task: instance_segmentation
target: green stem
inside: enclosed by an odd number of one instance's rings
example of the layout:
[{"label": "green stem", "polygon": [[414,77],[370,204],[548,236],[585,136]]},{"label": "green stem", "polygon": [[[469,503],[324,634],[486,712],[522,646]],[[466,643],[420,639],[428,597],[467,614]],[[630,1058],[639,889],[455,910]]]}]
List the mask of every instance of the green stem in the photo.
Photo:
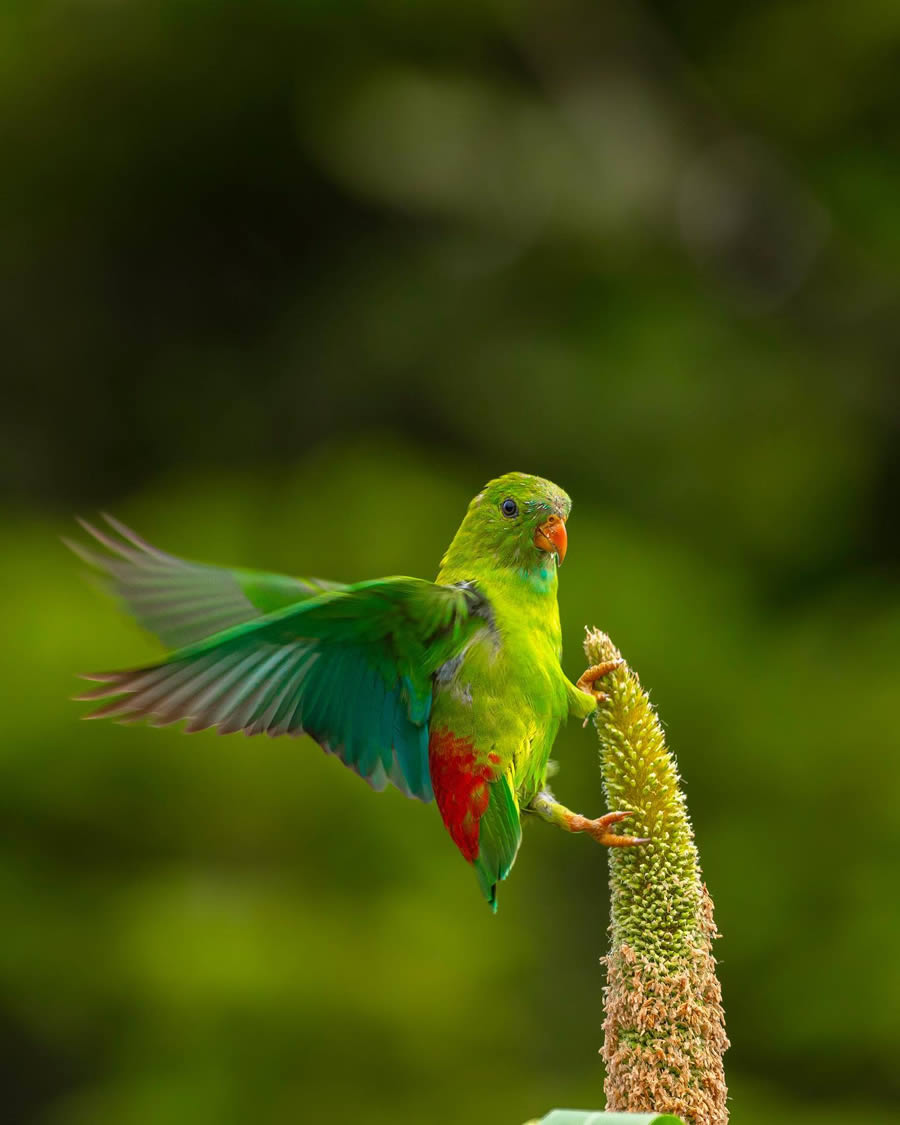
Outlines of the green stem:
[{"label": "green stem", "polygon": [[[602,681],[610,699],[599,707],[595,718],[600,744],[602,778],[609,808],[634,810],[623,831],[652,839],[646,846],[609,849],[612,939],[607,964],[603,1058],[606,1065],[606,1104],[611,1111],[676,1113],[692,1125],[727,1125],[728,1115],[722,1056],[728,1045],[712,946],[716,933],[711,899],[702,880],[698,856],[674,758],[667,748],[662,727],[635,673],[624,664]],[[621,656],[605,633],[593,630],[586,635],[585,652],[592,665]]]}]

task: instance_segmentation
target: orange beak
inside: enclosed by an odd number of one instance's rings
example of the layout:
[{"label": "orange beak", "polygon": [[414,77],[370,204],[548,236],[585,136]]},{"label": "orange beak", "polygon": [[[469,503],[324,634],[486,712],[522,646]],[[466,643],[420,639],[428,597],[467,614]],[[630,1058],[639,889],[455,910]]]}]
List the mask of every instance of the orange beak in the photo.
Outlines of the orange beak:
[{"label": "orange beak", "polygon": [[551,515],[547,521],[537,528],[534,537],[534,545],[540,550],[556,553],[560,566],[564,560],[567,549],[567,535],[565,521],[557,515]]}]

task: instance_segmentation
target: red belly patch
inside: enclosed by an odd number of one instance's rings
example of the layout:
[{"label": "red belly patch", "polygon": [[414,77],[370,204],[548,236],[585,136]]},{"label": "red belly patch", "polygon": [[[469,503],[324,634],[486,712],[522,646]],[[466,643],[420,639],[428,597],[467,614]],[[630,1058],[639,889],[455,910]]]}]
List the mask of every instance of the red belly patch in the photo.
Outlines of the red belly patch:
[{"label": "red belly patch", "polygon": [[490,763],[499,764],[500,758],[495,754],[488,755],[490,762],[479,761],[474,744],[470,739],[458,738],[449,730],[432,730],[429,741],[429,761],[432,786],[442,818],[452,838],[463,855],[471,863],[478,858],[480,820],[487,808],[490,798],[489,783],[496,780],[497,773]]}]

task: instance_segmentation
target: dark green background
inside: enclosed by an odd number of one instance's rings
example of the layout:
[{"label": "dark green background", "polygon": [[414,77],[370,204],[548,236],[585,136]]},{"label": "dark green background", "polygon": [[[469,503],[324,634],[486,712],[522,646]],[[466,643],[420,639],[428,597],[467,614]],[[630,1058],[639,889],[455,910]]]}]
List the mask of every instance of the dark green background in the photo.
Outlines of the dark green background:
[{"label": "dark green background", "polygon": [[[88,585],[58,542],[75,513],[107,507],[164,547],[189,556],[350,580],[390,573],[432,575],[472,493],[495,474],[517,468],[553,477],[576,499],[561,590],[568,674],[578,675],[582,626],[606,627],[651,688],[679,760],[719,923],[735,1124],[898,1120],[900,1013],[897,683],[900,678],[898,363],[900,359],[900,6],[891,0],[708,3],[479,0],[192,0],[6,0],[0,11],[0,614],[5,638],[0,766],[0,1082],[4,1120],[57,1125],[335,1121],[521,1122],[555,1105],[600,1105],[606,857],[588,841],[533,827],[492,918],[433,809],[370,790],[310,744],[78,723],[75,672],[148,660],[159,650]],[[559,741],[559,796],[583,812],[603,811],[593,734],[572,726]]]}]

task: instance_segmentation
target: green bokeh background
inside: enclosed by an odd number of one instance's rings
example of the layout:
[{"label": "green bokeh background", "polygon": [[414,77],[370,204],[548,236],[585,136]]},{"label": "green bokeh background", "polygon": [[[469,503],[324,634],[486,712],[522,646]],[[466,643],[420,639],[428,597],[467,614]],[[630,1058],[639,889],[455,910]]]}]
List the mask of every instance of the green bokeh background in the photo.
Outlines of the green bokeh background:
[{"label": "green bokeh background", "polygon": [[[899,363],[900,357],[900,6],[876,1],[747,3],[292,0],[8,0],[0,9],[0,616],[5,630],[0,768],[0,1073],[4,1121],[62,1125],[218,1125],[309,1121],[522,1122],[556,1105],[601,1106],[602,968],[608,926],[605,855],[586,841],[534,826],[492,918],[433,809],[369,789],[308,743],[78,723],[75,672],[148,660],[160,650],[86,583],[58,540],[74,513],[109,508],[163,547],[191,557],[350,580],[390,573],[431,575],[471,496],[487,478],[515,467],[555,478],[576,499],[561,590],[568,674],[578,674],[583,625],[607,628],[651,690],[677,752],[723,939],[718,950],[732,1048],[726,1059],[736,1125],[900,1119],[900,934],[897,698],[900,679]],[[573,725],[558,741],[558,794],[583,812],[603,811],[594,737]]]}]

